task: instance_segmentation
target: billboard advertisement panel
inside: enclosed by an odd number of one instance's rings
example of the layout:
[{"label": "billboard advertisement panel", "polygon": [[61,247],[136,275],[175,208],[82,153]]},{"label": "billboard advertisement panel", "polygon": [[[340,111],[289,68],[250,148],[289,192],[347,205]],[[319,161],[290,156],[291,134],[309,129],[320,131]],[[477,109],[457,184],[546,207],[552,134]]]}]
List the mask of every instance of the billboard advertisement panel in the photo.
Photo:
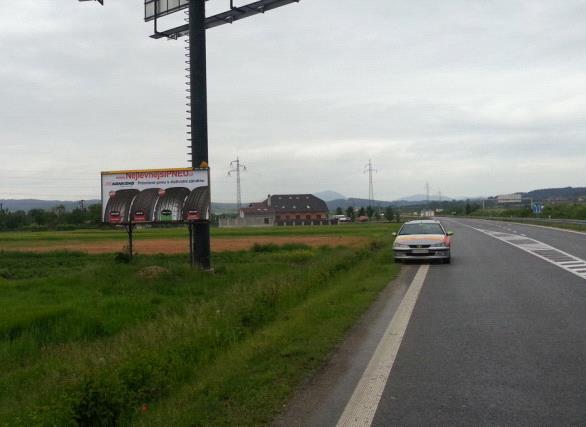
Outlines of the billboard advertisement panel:
[{"label": "billboard advertisement panel", "polygon": [[102,172],[101,177],[102,201],[102,222],[112,224],[145,223],[157,223],[191,221],[209,221],[210,210],[209,169],[200,169],[182,168],[180,169],[165,169],[137,170]]},{"label": "billboard advertisement panel", "polygon": [[186,8],[189,6],[189,0],[145,0],[145,21],[150,21],[156,18],[162,17],[173,13]]}]

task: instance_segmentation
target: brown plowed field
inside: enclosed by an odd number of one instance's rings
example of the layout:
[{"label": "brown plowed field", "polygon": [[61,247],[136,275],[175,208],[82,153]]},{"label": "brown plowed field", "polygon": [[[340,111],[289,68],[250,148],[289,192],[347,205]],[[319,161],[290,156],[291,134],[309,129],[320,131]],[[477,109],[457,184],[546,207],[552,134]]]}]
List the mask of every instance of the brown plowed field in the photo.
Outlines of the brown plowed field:
[{"label": "brown plowed field", "polygon": [[[273,243],[279,245],[290,243],[302,243],[314,247],[325,245],[330,246],[339,246],[339,245],[356,247],[366,243],[369,239],[362,237],[332,236],[310,236],[270,237],[266,236],[237,238],[220,238],[212,239],[212,252],[248,250],[256,243],[261,244]],[[16,248],[6,248],[4,249],[31,252],[44,252],[60,250],[65,250],[86,252],[92,254],[120,252],[127,243],[118,240],[116,241],[82,242],[78,243],[55,243],[45,246],[24,246]],[[188,252],[188,241],[180,239],[149,239],[134,241],[134,252],[145,254],[165,253],[169,254],[184,253]]]}]

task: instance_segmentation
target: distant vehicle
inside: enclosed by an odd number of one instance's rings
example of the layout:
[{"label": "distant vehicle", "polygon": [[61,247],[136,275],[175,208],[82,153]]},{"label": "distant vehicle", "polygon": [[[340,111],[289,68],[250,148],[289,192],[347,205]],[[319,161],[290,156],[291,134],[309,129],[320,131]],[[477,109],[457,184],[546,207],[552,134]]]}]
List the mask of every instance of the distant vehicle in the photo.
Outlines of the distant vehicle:
[{"label": "distant vehicle", "polygon": [[109,215],[109,223],[120,223],[122,222],[122,218],[120,212],[118,211],[111,211]]},{"label": "distant vehicle", "polygon": [[435,220],[418,220],[405,223],[397,233],[393,233],[396,238],[393,246],[395,262],[412,259],[415,260],[437,259],[449,264],[451,261],[451,241],[450,237],[453,233],[445,230],[439,221]]},{"label": "distant vehicle", "polygon": [[338,221],[338,223],[340,223],[351,222],[351,218],[350,218],[345,215],[341,214],[337,214],[331,217],[331,218]]}]

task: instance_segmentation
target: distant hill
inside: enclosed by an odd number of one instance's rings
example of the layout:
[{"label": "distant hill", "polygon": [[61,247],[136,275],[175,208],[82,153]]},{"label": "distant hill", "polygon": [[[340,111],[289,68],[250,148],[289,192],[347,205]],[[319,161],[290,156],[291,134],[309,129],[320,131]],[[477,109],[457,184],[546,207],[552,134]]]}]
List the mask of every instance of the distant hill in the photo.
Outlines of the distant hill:
[{"label": "distant hill", "polygon": [[562,188],[557,188],[539,189],[528,192],[522,194],[527,198],[532,198],[536,200],[546,201],[547,200],[566,200],[570,201],[577,200],[581,197],[586,197],[586,187],[566,187]]},{"label": "distant hill", "polygon": [[327,202],[334,200],[345,199],[347,198],[343,195],[337,192],[329,190],[315,193],[312,194],[326,202]]},{"label": "distant hill", "polygon": [[[426,202],[427,200],[427,196],[423,194],[415,194],[417,195],[413,195],[400,198],[399,201],[412,202]],[[436,195],[430,194],[430,201],[438,201],[440,200],[439,195]],[[447,201],[456,200],[452,198],[447,196],[442,196],[441,199],[443,201]]]},{"label": "distant hill", "polygon": [[[364,207],[368,207],[370,203],[368,199],[352,198],[346,199],[339,199],[328,201],[326,203],[330,211],[335,211],[339,207],[345,210],[349,207],[359,208]],[[395,202],[375,200],[373,202],[374,206],[381,207],[386,207],[391,205],[395,206]]]}]

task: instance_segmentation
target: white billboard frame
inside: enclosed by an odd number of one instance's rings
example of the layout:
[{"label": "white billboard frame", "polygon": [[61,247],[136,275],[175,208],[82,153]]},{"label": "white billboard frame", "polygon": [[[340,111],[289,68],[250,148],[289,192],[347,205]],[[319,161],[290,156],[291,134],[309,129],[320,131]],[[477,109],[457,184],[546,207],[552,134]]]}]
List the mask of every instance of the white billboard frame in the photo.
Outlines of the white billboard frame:
[{"label": "white billboard frame", "polygon": [[168,169],[155,169],[108,171],[101,173],[101,196],[102,206],[101,219],[103,223],[123,225],[145,223],[170,223],[203,222],[210,221],[210,169],[177,168]]}]

